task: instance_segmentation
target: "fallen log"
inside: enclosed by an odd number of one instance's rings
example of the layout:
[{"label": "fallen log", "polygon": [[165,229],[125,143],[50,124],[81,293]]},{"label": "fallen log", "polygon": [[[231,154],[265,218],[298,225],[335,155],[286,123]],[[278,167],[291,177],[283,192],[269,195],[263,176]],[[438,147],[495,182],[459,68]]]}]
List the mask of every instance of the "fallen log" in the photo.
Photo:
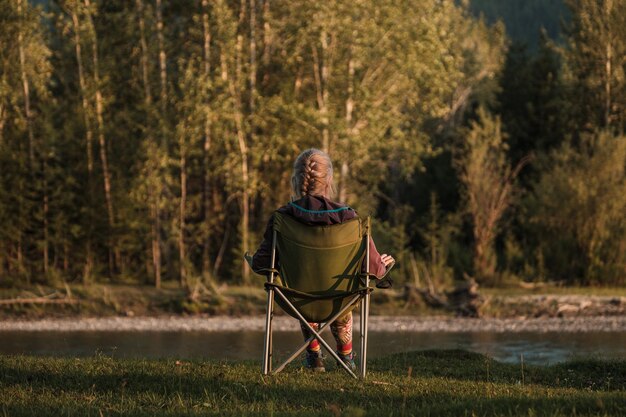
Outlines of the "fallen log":
[{"label": "fallen log", "polygon": [[6,299],[0,300],[0,305],[28,304],[78,304],[81,300],[73,299],[53,299],[41,297],[37,297],[35,298],[28,298]]},{"label": "fallen log", "polygon": [[471,317],[481,317],[480,307],[484,304],[484,299],[478,294],[478,284],[472,279],[468,279],[450,291],[447,291],[442,294],[437,292],[430,288],[419,288],[413,285],[407,284],[404,289],[405,292],[404,297],[407,304],[417,304],[418,297],[427,305],[433,308],[454,311],[458,316]]}]

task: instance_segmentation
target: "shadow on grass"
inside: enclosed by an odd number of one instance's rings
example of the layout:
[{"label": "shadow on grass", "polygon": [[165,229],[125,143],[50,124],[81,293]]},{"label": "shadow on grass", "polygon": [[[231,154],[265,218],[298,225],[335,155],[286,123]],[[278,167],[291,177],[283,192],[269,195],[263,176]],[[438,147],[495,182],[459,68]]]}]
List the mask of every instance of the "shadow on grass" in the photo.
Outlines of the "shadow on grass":
[{"label": "shadow on grass", "polygon": [[583,359],[547,366],[512,364],[501,363],[482,354],[459,350],[426,350],[395,354],[371,361],[370,369],[383,372],[390,372],[397,375],[407,375],[410,367],[412,375],[424,377],[437,377],[463,380],[489,382],[538,384],[548,387],[555,387],[602,390],[626,390],[626,360],[611,360]]},{"label": "shadow on grass", "polygon": [[[291,368],[278,376],[263,378],[258,373],[258,364],[250,362],[239,363],[115,360],[104,357],[82,360],[0,356],[0,414],[15,415],[98,415],[100,409],[106,410],[105,414],[160,415],[208,414],[221,415],[290,415],[348,415],[346,410],[351,409],[358,415],[359,409],[366,410],[368,415],[467,415],[469,410],[479,415],[571,415],[573,409],[579,415],[626,415],[626,403],[623,399],[626,374],[626,363],[621,362],[582,361],[547,367],[531,367],[525,370],[524,383],[536,388],[520,386],[521,371],[517,366],[498,363],[482,355],[461,351],[425,351],[394,355],[372,361],[370,378],[365,383],[348,379],[341,371],[313,375]],[[588,386],[590,376],[595,381],[613,379],[610,385]],[[21,402],[11,398],[2,398],[9,392],[27,395]],[[575,388],[570,392],[547,393],[547,388]],[[471,381],[484,382],[479,386],[467,385]],[[384,381],[382,385],[374,385],[377,379]],[[410,366],[412,377],[406,377]]]},{"label": "shadow on grass", "polygon": [[206,407],[201,405],[202,399],[198,398],[199,402],[188,401],[175,407],[156,405],[123,403],[116,399],[109,403],[97,401],[78,401],[60,406],[34,397],[28,405],[12,405],[8,407],[0,406],[0,415],[3,409],[8,416],[87,416],[118,415],[149,416],[211,415],[220,416],[329,416],[355,417],[362,416],[554,416],[622,416],[626,410],[623,400],[623,395],[617,393],[607,394],[599,398],[590,393],[574,399],[565,397],[541,397],[535,398],[504,395],[497,398],[479,398],[475,396],[420,394],[398,394],[381,396],[360,394],[340,393],[334,390],[313,390],[283,389],[275,392],[287,398],[281,402],[269,398],[262,403],[248,401],[244,404],[223,404],[217,407]]}]

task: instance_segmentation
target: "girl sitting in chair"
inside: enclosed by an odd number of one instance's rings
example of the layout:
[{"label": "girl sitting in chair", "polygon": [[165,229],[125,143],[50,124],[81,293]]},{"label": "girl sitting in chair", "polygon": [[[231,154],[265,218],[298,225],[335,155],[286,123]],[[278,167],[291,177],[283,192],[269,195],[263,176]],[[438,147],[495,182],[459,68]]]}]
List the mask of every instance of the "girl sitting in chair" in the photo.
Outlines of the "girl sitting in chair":
[{"label": "girl sitting in chair", "polygon": [[[337,224],[354,218],[358,215],[354,210],[343,204],[331,200],[334,194],[333,179],[333,170],[331,160],[325,152],[317,149],[308,149],[300,154],[294,164],[294,172],[291,180],[293,196],[291,203],[278,209],[278,212],[287,214],[307,225],[328,225]],[[337,352],[340,358],[355,371],[354,355],[352,348],[352,312],[348,312],[331,324],[331,330],[337,344]],[[270,218],[263,240],[252,259],[252,269],[257,272],[270,267],[271,259],[272,225],[274,219]],[[393,258],[386,254],[379,255],[374,243],[370,238],[370,254],[369,271],[380,278],[384,276],[388,266],[394,262]],[[306,366],[316,372],[325,372],[319,341],[314,338],[307,348]],[[312,335],[302,324],[301,326],[305,341]],[[319,324],[315,323],[309,323],[317,331]],[[277,253],[276,260],[276,267],[278,270],[279,261]]]}]

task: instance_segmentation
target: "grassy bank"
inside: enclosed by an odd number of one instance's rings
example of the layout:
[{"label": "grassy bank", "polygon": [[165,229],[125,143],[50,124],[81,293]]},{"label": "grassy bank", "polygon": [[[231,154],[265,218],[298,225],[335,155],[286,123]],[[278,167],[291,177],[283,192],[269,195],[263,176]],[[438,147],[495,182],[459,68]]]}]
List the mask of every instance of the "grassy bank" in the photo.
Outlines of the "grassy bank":
[{"label": "grassy bank", "polygon": [[[194,295],[180,288],[176,283],[168,282],[160,289],[145,285],[121,284],[74,284],[63,286],[34,286],[26,288],[0,288],[0,319],[24,318],[31,319],[54,317],[143,316],[174,315],[240,315],[263,314],[266,297],[260,278],[257,286],[219,286],[214,293],[206,292]],[[543,306],[525,296],[547,295],[587,297],[596,296],[617,298],[619,303],[587,309],[582,313],[593,315],[610,315],[621,314],[626,306],[626,287],[565,287],[546,286],[530,289],[515,287],[478,289],[486,302],[481,310],[486,317],[535,316],[542,315],[553,316],[558,306],[548,299]],[[377,291],[372,298],[372,313],[379,315],[455,315],[452,311],[430,308],[421,301],[407,303],[400,284],[393,289]],[[36,300],[32,303],[16,302],[19,300]],[[13,303],[2,304],[12,299]]]},{"label": "grassy bank", "polygon": [[349,380],[342,372],[333,369],[323,374],[311,374],[295,365],[276,377],[261,377],[257,362],[238,363],[164,360],[118,360],[103,356],[87,359],[61,359],[0,356],[0,416],[81,416],[134,415],[157,416],[192,415],[231,415],[377,416],[626,416],[626,361],[609,362],[584,360],[546,367],[501,364],[481,355],[462,351],[429,351],[395,355],[370,362],[370,372],[366,381]]},{"label": "grassy bank", "polygon": [[[39,318],[60,317],[146,316],[196,314],[219,315],[245,315],[263,312],[265,293],[261,284],[257,287],[221,286],[216,294],[203,294],[193,299],[187,291],[181,288],[175,283],[168,282],[160,289],[147,285],[121,284],[92,284],[88,285],[76,284],[55,287],[51,286],[36,286],[25,288],[0,288],[0,300],[18,300],[22,299],[39,301],[31,303],[0,304],[0,319],[15,318],[35,319]],[[59,301],[47,302],[41,298]]]}]

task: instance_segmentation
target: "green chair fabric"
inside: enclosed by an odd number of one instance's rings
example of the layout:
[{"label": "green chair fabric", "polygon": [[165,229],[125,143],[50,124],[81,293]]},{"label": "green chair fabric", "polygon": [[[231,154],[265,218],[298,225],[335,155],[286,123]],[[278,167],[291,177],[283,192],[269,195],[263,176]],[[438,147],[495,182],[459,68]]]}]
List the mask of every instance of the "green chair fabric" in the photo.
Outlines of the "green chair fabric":
[{"label": "green chair fabric", "polygon": [[[325,322],[345,306],[353,294],[370,290],[363,288],[361,281],[361,267],[366,249],[367,224],[358,218],[339,224],[325,226],[312,226],[301,223],[289,216],[277,212],[274,216],[274,229],[276,233],[276,248],[279,255],[279,273],[274,285],[279,287],[308,322]],[[297,318],[279,297],[276,302],[289,314]]]}]

